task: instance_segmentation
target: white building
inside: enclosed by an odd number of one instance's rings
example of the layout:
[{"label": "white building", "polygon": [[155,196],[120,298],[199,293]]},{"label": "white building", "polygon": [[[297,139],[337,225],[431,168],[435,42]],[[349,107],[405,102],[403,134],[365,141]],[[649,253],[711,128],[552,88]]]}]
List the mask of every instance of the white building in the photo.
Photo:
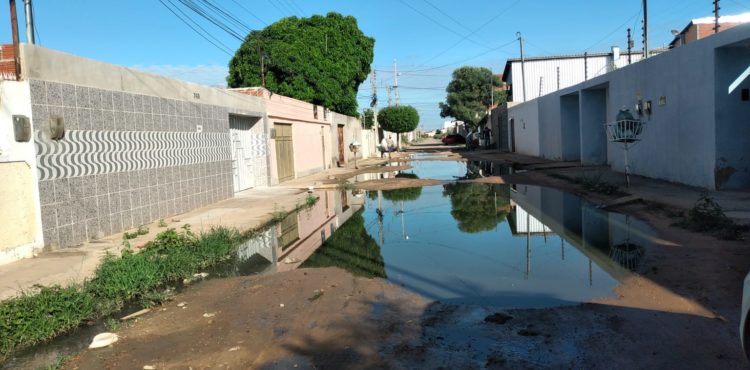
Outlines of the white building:
[{"label": "white building", "polygon": [[[520,58],[507,59],[503,74],[503,81],[509,85],[508,101],[515,102],[521,102],[528,101],[602,75],[641,60],[644,53],[634,51],[630,53],[620,51],[619,47],[613,47],[610,52],[598,53],[588,53],[572,55],[561,55],[534,57],[525,57],[523,63]],[[664,50],[651,50],[650,55],[656,55]],[[524,89],[524,76],[526,81]]]},{"label": "white building", "polygon": [[540,97],[508,108],[508,130],[512,151],[533,156],[598,165],[605,164],[620,172],[626,171],[621,144],[608,142],[605,123],[614,121],[621,107],[629,108],[645,126],[639,144],[628,152],[630,173],[710,189],[750,189],[750,136],[746,132],[750,106],[750,24],[743,24],[660,54],[637,63]]}]

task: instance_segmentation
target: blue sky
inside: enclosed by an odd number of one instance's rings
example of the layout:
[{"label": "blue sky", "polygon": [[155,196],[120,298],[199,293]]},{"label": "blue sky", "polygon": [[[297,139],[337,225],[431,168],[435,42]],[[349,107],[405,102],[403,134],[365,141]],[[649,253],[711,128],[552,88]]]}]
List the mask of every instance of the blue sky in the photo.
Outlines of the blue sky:
[{"label": "blue sky", "polygon": [[[636,47],[640,48],[640,0],[476,0],[382,0],[376,1],[354,0],[209,0],[230,11],[251,28],[261,28],[285,16],[306,16],[334,11],[356,17],[363,32],[376,39],[374,67],[378,72],[378,92],[381,107],[386,103],[385,85],[393,84],[393,64],[395,59],[402,74],[399,78],[401,104],[413,104],[420,112],[423,128],[430,129],[443,125],[436,104],[445,98],[444,88],[449,80],[451,71],[461,65],[485,66],[500,74],[507,58],[518,56],[518,44],[514,42],[516,30],[524,34],[527,55],[537,55],[607,51],[612,44],[625,48],[626,28],[634,28]],[[116,64],[210,85],[223,85],[230,55],[207,42],[180,21],[157,0],[34,0],[39,44],[46,47]],[[649,16],[651,47],[666,45],[671,39],[670,30],[683,28],[691,19],[712,15],[712,0],[649,0]],[[750,11],[750,0],[725,0],[721,2],[723,15]],[[202,26],[233,51],[240,42],[203,20]],[[360,88],[360,108],[368,106],[371,82],[367,81]],[[5,41],[11,40],[9,22],[3,21],[0,36]],[[19,20],[23,20],[23,1],[18,0]],[[22,41],[25,34],[21,24]]]}]

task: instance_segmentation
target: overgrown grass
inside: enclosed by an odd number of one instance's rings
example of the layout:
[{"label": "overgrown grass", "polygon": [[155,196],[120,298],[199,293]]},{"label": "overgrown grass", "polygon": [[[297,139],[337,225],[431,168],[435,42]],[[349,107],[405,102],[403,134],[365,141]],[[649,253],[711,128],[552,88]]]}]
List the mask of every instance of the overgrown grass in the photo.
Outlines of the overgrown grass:
[{"label": "overgrown grass", "polygon": [[719,204],[706,194],[704,194],[698,200],[694,206],[689,210],[687,215],[683,221],[677,223],[678,226],[694,231],[708,233],[720,239],[727,240],[741,240],[744,233],[750,228],[746,225],[739,225],[725,215],[723,208]]},{"label": "overgrown grass", "polygon": [[137,230],[131,233],[132,232],[124,232],[123,235],[123,240],[127,240],[136,238],[139,236],[148,234],[149,230],[145,225],[140,225]]},{"label": "overgrown grass", "polygon": [[110,254],[104,258],[91,279],[80,286],[62,287],[39,287],[18,297],[0,303],[0,363],[15,351],[47,341],[80,325],[86,321],[104,317],[121,308],[125,302],[140,298],[144,306],[157,304],[168,297],[162,288],[166,285],[188,277],[200,270],[216,264],[228,258],[233,250],[243,239],[238,231],[224,228],[216,228],[197,236],[186,228],[179,232],[174,229],[169,229],[158,234],[155,240],[148,242],[138,254],[127,248],[118,256]]}]

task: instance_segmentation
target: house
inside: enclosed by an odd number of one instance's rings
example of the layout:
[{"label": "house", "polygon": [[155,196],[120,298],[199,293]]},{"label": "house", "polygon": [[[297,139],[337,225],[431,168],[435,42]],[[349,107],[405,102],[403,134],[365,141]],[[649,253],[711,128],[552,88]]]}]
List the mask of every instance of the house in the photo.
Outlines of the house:
[{"label": "house", "polygon": [[275,164],[270,167],[270,183],[273,185],[297,178],[307,176],[337,166],[342,166],[356,158],[363,158],[362,149],[355,154],[350,151],[349,145],[357,141],[361,146],[363,131],[359,119],[330,111],[325,107],[273,93],[260,87],[228,89],[231,92],[260,97],[264,103],[271,135],[270,142],[270,157]]},{"label": "house", "polygon": [[[0,94],[3,104],[0,122],[0,175],[10,180],[0,184],[3,209],[1,222],[8,232],[0,244],[0,262],[26,257],[44,246],[67,247],[207,205],[231,197],[237,189],[235,180],[237,160],[230,141],[230,132],[243,131],[249,139],[244,145],[262,165],[266,163],[267,145],[263,101],[259,98],[157,76],[32,45],[19,46],[20,76],[4,74],[7,79],[0,82]],[[268,184],[267,166],[260,165],[252,171],[253,185],[264,186]]]},{"label": "house", "polygon": [[608,140],[605,124],[614,122],[620,108],[629,109],[645,127],[636,146],[628,152],[630,173],[710,189],[750,189],[750,137],[743,134],[750,112],[750,49],[746,48],[750,40],[750,24],[743,24],[712,36],[695,41],[644,60],[508,108],[508,137],[512,139],[512,149],[519,153],[558,160],[574,161],[589,165],[610,165],[615,171],[625,172],[625,162],[622,145]]},{"label": "house", "polygon": [[[716,33],[714,29],[716,20],[715,17],[704,17],[702,18],[694,19],[678,33],[674,31],[675,36],[669,45],[670,49],[678,47],[712,35]],[[733,28],[741,24],[750,22],[750,12],[746,12],[738,15],[728,15],[719,17],[719,32]]]}]

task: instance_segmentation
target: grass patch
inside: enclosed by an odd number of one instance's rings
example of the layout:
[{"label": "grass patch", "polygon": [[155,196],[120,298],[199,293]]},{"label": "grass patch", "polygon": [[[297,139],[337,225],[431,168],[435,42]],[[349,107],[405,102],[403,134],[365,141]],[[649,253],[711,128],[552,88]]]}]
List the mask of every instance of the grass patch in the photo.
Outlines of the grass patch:
[{"label": "grass patch", "polygon": [[147,243],[138,254],[127,248],[118,256],[110,254],[104,258],[92,277],[80,286],[60,287],[38,287],[15,298],[0,303],[0,364],[15,351],[45,342],[78,326],[86,321],[102,318],[120,309],[125,302],[140,299],[144,306],[159,304],[168,298],[169,292],[163,289],[166,285],[179,281],[201,270],[228,259],[232,251],[243,239],[241,234],[234,229],[216,228],[199,235],[193,234],[187,226],[181,231],[169,229],[158,234],[154,240]]},{"label": "grass patch", "polygon": [[123,233],[123,240],[128,240],[137,238],[139,236],[148,234],[149,230],[145,225],[140,225],[137,230],[133,232],[127,232]]},{"label": "grass patch", "polygon": [[318,202],[319,198],[311,194],[308,194],[306,198],[306,202],[305,204],[307,208],[311,208]]},{"label": "grass patch", "polygon": [[707,233],[722,240],[739,240],[743,239],[743,234],[750,228],[746,225],[739,225],[725,215],[723,208],[719,204],[706,194],[704,194],[698,200],[692,208],[688,212],[686,217],[681,221],[676,224],[686,229],[698,232]]},{"label": "grass patch", "polygon": [[168,226],[165,220],[163,218],[158,221],[158,227],[163,228],[167,227]]}]

